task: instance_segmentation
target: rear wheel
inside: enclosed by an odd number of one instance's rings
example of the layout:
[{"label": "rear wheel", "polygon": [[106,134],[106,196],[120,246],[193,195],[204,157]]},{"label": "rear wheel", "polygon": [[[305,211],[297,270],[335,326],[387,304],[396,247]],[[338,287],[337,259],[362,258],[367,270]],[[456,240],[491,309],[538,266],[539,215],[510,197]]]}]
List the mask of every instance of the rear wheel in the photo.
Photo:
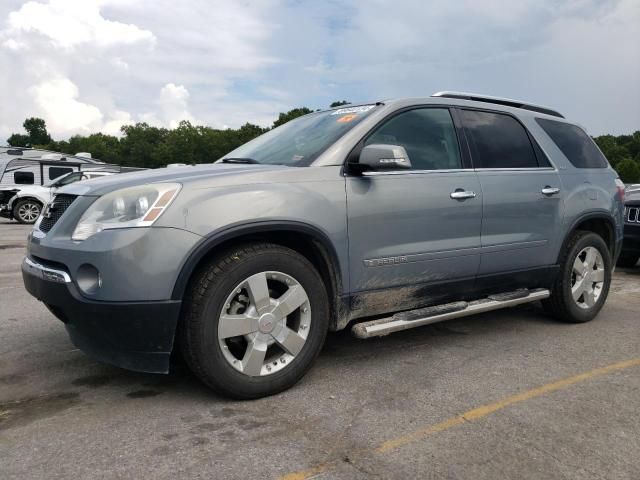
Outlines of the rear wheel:
[{"label": "rear wheel", "polygon": [[329,311],[327,296],[321,277],[310,262],[293,250],[273,244],[252,244],[234,248],[212,261],[197,273],[185,299],[185,306],[179,335],[182,351],[189,366],[203,382],[223,394],[240,399],[256,398],[274,394],[292,386],[308,371],[321,349],[327,332]]},{"label": "rear wheel", "polygon": [[36,200],[30,199],[24,199],[17,202],[13,209],[13,216],[19,223],[26,224],[34,224],[41,212],[42,208],[42,204]]},{"label": "rear wheel", "polygon": [[638,254],[626,253],[623,252],[618,259],[617,266],[625,268],[632,268],[636,266],[640,257]]},{"label": "rear wheel", "polygon": [[608,295],[611,279],[611,257],[605,242],[599,235],[591,232],[579,231],[574,234],[567,246],[560,263],[560,271],[552,288],[551,297],[542,302],[548,312],[559,320],[574,323],[582,323],[592,320],[598,313],[604,304]]}]

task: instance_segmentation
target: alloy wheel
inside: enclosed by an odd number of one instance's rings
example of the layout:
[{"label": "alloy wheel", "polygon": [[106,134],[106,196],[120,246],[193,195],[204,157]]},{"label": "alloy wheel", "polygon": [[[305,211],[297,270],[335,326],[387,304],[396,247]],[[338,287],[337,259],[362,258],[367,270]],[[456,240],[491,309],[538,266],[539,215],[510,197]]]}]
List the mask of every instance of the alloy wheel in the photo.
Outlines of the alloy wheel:
[{"label": "alloy wheel", "polygon": [[31,223],[35,222],[40,214],[41,209],[39,204],[29,202],[28,203],[24,203],[19,206],[17,213],[21,221],[27,223]]},{"label": "alloy wheel", "polygon": [[574,260],[571,275],[571,293],[574,301],[580,308],[587,309],[592,307],[598,302],[603,290],[605,279],[605,267],[603,258],[598,249],[592,246],[588,246],[581,250]]},{"label": "alloy wheel", "polygon": [[294,277],[274,270],[255,274],[241,282],[228,296],[222,309],[218,324],[218,339],[224,357],[233,368],[249,376],[262,376],[274,374],[289,365],[301,351],[306,342],[311,322],[311,311],[308,295],[300,283]]}]

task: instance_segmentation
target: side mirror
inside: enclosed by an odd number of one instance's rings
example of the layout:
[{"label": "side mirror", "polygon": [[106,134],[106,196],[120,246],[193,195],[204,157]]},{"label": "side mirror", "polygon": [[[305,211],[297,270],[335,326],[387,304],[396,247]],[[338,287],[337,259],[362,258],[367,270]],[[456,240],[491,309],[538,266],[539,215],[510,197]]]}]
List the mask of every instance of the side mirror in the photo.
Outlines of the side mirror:
[{"label": "side mirror", "polygon": [[364,147],[361,152],[357,163],[350,164],[355,170],[360,172],[367,171],[380,171],[403,170],[411,169],[412,167],[408,154],[403,146],[380,144],[372,144]]}]

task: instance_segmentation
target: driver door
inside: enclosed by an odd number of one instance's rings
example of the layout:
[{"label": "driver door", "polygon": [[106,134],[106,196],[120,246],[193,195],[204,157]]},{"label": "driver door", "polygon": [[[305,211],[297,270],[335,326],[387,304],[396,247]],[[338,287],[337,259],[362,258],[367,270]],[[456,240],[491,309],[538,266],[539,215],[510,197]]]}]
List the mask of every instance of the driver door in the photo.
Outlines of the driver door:
[{"label": "driver door", "polygon": [[402,145],[407,152],[412,166],[410,170],[366,172],[359,176],[348,176],[346,181],[351,285],[355,300],[352,308],[362,315],[370,315],[434,303],[462,289],[471,288],[479,269],[481,244],[482,194],[477,175],[463,159],[455,125],[448,108],[423,107],[400,112],[375,129],[361,145],[375,144]]}]

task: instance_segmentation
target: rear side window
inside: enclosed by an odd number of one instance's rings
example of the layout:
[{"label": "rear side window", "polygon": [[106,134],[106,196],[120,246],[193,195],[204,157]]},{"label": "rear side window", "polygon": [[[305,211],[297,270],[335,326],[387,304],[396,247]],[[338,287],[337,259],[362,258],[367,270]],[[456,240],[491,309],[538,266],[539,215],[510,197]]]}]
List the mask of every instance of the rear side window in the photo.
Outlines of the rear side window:
[{"label": "rear side window", "polygon": [[578,168],[606,168],[608,164],[607,160],[597,147],[591,138],[578,126],[566,123],[540,118],[536,118],[537,122],[549,136],[572,164],[574,166]]},{"label": "rear side window", "polygon": [[461,110],[461,115],[472,153],[475,168],[537,168],[538,164],[534,149],[525,128],[514,118],[508,115],[489,112],[466,110]]},{"label": "rear side window", "polygon": [[34,174],[31,172],[15,172],[14,175],[14,183],[17,184],[34,184]]}]

